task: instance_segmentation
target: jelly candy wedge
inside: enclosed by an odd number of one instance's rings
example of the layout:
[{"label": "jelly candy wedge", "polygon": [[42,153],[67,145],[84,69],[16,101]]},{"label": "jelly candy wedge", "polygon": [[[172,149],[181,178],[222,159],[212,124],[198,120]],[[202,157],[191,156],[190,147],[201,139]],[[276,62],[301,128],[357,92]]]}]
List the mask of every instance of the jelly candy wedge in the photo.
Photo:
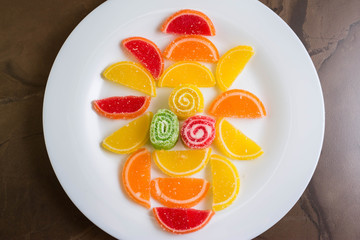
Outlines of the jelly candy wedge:
[{"label": "jelly candy wedge", "polygon": [[125,154],[133,152],[142,147],[148,141],[149,137],[149,129],[153,113],[149,112],[145,113],[145,114],[122,127],[103,140],[102,145],[104,148],[112,152],[120,154]]},{"label": "jelly candy wedge", "polygon": [[174,64],[168,67],[165,71],[161,77],[158,82],[158,87],[177,87],[181,85],[190,84],[194,85],[197,87],[211,87],[215,86],[216,82],[214,77],[212,73],[208,68],[201,64],[196,62],[185,61],[181,61]]},{"label": "jelly candy wedge", "polygon": [[195,115],[195,114],[203,111],[204,103],[203,96],[201,92],[195,85],[186,84],[178,87],[174,89],[171,93],[169,97],[169,107],[180,119],[184,119],[191,116]]},{"label": "jelly candy wedge", "polygon": [[264,106],[257,96],[245,90],[234,89],[221,93],[211,104],[209,110],[209,114],[218,117],[225,117],[248,118],[261,118],[266,116],[266,111]]},{"label": "jelly candy wedge", "polygon": [[215,29],[213,24],[209,17],[203,13],[195,10],[188,9],[184,9],[177,12],[172,15],[166,20],[162,26],[161,31],[165,33],[177,34],[186,35],[196,35],[215,36]]},{"label": "jelly candy wedge", "polygon": [[150,141],[155,149],[163,149],[167,150],[173,148],[177,142],[179,135],[179,122],[177,117],[174,113],[169,110],[165,109],[160,109],[154,116],[151,123],[150,130]]},{"label": "jelly candy wedge", "polygon": [[111,97],[103,99],[93,101],[93,107],[97,113],[105,117],[112,119],[130,119],[135,118],[139,116],[145,112],[150,105],[151,97],[145,96],[125,96],[121,97],[115,96],[117,97]]},{"label": "jelly candy wedge", "polygon": [[253,55],[254,55],[254,51],[252,47],[248,46],[237,46],[227,52],[222,56],[217,64],[216,71],[216,77],[219,87],[222,91],[226,91],[233,83],[237,77],[243,70],[245,66]]},{"label": "jelly candy wedge", "polygon": [[211,151],[211,148],[200,150],[189,150],[173,151],[157,150],[153,152],[153,158],[157,166],[166,174],[170,176],[179,177],[189,176],[198,172],[203,169],[206,165],[209,159]]},{"label": "jelly candy wedge", "polygon": [[164,66],[164,61],[162,57],[161,52],[154,42],[142,37],[130,37],[122,41],[123,46],[150,72],[155,79],[161,76]]},{"label": "jelly candy wedge", "polygon": [[217,49],[213,43],[205,37],[192,35],[188,35],[186,36],[182,36],[177,38],[172,42],[167,47],[164,52],[164,57],[170,60],[177,61],[195,61],[208,62],[213,63],[219,61],[219,54]]},{"label": "jelly candy wedge", "polygon": [[152,76],[149,71],[144,68],[144,67],[137,63],[127,61],[123,61],[114,64],[108,67],[103,73],[103,77],[106,79],[123,85],[139,91],[151,96],[154,97],[156,96],[156,91],[154,78]]},{"label": "jelly candy wedge", "polygon": [[215,141],[221,152],[225,155],[233,159],[243,160],[247,160],[254,159],[258,157],[263,154],[263,151],[259,145],[258,145],[252,140],[246,136],[239,130],[237,129],[227,121],[223,118],[219,118],[216,123],[216,136]]},{"label": "jelly candy wedge", "polygon": [[149,151],[144,148],[142,148],[133,153],[129,157],[126,161],[124,167],[122,171],[122,179],[123,185],[126,191],[131,198],[136,202],[141,205],[145,206],[146,208],[150,208],[150,191],[151,169],[151,155]]},{"label": "jelly candy wedge", "polygon": [[208,181],[198,178],[156,178],[151,181],[151,196],[158,201],[164,205],[168,207],[184,208],[188,208],[192,207],[196,205],[203,199],[204,199],[208,191],[210,185]]},{"label": "jelly candy wedge", "polygon": [[169,232],[177,234],[184,234],[194,232],[199,230],[205,226],[210,220],[215,213],[216,212],[209,210],[205,210],[189,209],[175,208],[157,207],[153,209],[153,213],[157,221],[163,229]]},{"label": "jelly candy wedge", "polygon": [[189,118],[185,121],[181,129],[181,138],[184,144],[188,147],[192,149],[204,149],[210,147],[210,146],[215,138],[215,119],[211,117],[198,115]]},{"label": "jelly candy wedge", "polygon": [[213,203],[213,210],[218,211],[226,208],[231,205],[236,198],[239,192],[240,183],[240,179],[236,168],[232,162],[223,157],[215,154],[211,156],[210,164],[211,162],[212,181]]}]

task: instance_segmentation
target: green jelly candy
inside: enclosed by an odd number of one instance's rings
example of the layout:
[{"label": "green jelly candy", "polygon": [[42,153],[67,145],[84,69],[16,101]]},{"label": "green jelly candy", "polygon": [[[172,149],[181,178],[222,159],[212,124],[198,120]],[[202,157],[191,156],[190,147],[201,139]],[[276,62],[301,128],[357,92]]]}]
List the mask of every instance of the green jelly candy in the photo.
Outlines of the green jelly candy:
[{"label": "green jelly candy", "polygon": [[165,109],[161,109],[153,116],[150,128],[150,141],[155,149],[161,149],[168,150],[174,147],[178,139],[179,135],[179,122],[177,117],[172,111]]}]

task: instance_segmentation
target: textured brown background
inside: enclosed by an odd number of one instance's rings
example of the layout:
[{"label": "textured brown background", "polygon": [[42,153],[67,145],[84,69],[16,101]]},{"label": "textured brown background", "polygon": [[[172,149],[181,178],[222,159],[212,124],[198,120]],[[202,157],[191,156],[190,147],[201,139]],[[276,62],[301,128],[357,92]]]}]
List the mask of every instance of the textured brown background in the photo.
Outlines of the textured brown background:
[{"label": "textured brown background", "polygon": [[[90,222],[72,203],[60,186],[51,167],[45,148],[42,129],[42,104],[45,86],[51,66],[62,44],[73,29],[86,15],[104,1],[100,0],[12,0],[0,0],[0,169],[0,239],[43,239],[64,240],[113,239]],[[326,108],[326,128],[324,144],[319,164],[311,182],[300,200],[284,218],[269,230],[255,239],[321,239],[338,239],[345,240],[360,239],[360,137],[360,95],[360,0],[264,0],[262,1],[284,19],[301,39],[311,56],[318,71],[323,89]]]}]

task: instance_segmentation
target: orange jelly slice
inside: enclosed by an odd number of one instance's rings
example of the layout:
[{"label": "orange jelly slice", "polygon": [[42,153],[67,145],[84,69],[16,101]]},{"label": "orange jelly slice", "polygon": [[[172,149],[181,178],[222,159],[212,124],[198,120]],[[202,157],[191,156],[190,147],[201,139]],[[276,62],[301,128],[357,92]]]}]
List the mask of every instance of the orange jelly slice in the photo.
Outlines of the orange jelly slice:
[{"label": "orange jelly slice", "polygon": [[151,168],[151,155],[149,151],[144,148],[137,151],[130,155],[125,164],[122,173],[122,178],[124,187],[129,196],[136,202],[146,207],[146,208],[150,208],[150,190]]},{"label": "orange jelly slice", "polygon": [[177,61],[195,61],[208,62],[212,63],[217,62],[219,58],[219,54],[217,49],[213,43],[205,37],[199,36],[194,36],[190,35],[188,36],[182,36],[177,38],[165,49],[164,53],[164,57],[170,60]]}]

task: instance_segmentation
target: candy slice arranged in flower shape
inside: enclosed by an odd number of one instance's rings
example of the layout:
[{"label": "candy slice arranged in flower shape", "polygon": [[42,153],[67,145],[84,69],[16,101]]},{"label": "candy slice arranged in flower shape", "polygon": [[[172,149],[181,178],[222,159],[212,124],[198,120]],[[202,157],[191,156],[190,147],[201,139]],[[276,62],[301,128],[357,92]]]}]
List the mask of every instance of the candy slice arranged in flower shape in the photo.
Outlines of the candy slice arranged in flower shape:
[{"label": "candy slice arranged in flower shape", "polygon": [[190,84],[186,84],[178,87],[174,89],[171,93],[169,97],[169,107],[180,119],[184,119],[191,116],[195,115],[195,114],[203,111],[204,103],[203,96],[201,92],[196,86]]},{"label": "candy slice arranged in flower shape", "polygon": [[196,205],[203,199],[204,199],[208,191],[210,185],[208,181],[198,178],[156,178],[151,181],[151,196],[158,201],[164,205],[168,207],[181,208],[188,208],[192,207]]},{"label": "candy slice arranged in flower shape", "polygon": [[266,116],[266,111],[264,106],[257,96],[245,90],[234,89],[221,93],[211,104],[209,110],[209,114],[218,117],[226,117],[249,118],[261,118]]},{"label": "candy slice arranged in flower shape", "polygon": [[185,9],[179,11],[172,15],[166,20],[162,26],[161,31],[165,33],[177,34],[186,35],[196,35],[215,36],[215,29],[213,24],[209,17],[203,13],[199,11],[189,9]]},{"label": "candy slice arranged in flower shape", "polygon": [[150,191],[151,169],[151,155],[149,151],[144,148],[138,150],[131,155],[129,157],[125,163],[124,167],[122,171],[122,178],[124,187],[129,196],[136,202],[146,207],[146,208],[150,208],[151,204],[150,203]]},{"label": "candy slice arranged in flower shape", "polygon": [[263,151],[259,145],[258,145],[239,130],[237,129],[226,120],[223,118],[219,118],[216,123],[216,137],[215,141],[221,152],[225,155],[233,159],[242,160],[247,160],[254,159],[258,157],[263,154]]},{"label": "candy slice arranged in flower shape", "polygon": [[152,76],[148,70],[147,70],[141,65],[137,63],[127,61],[123,61],[110,65],[103,73],[103,77],[106,79],[123,85],[139,91],[151,96],[154,97],[156,96],[156,91],[155,82]]},{"label": "candy slice arranged in flower shape", "polygon": [[156,44],[149,40],[145,38],[141,37],[130,37],[122,41],[124,48],[128,50],[152,75],[156,79],[160,77],[163,71],[164,65],[164,61],[162,57],[160,49],[156,45]]},{"label": "candy slice arranged in flower shape", "polygon": [[224,54],[220,59],[217,65],[216,70],[216,77],[219,87],[222,91],[226,91],[233,83],[237,77],[243,70],[246,65],[250,59],[254,54],[254,49],[250,46],[237,46]]},{"label": "candy slice arranged in flower shape", "polygon": [[125,154],[133,152],[142,147],[148,141],[149,137],[149,133],[148,129],[149,129],[153,113],[149,112],[145,113],[145,114],[122,127],[103,140],[102,145],[104,148],[112,152],[120,154]]},{"label": "candy slice arranged in flower shape", "polygon": [[180,132],[183,143],[188,147],[194,149],[204,149],[209,147],[212,143],[215,138],[215,120],[211,117],[198,115],[189,118],[185,121],[182,127]]},{"label": "candy slice arranged in flower shape", "polygon": [[211,152],[211,148],[200,150],[192,150],[170,151],[158,150],[153,152],[153,158],[157,166],[166,174],[170,176],[177,177],[181,177],[193,175],[203,169],[206,165],[210,157]]},{"label": "candy slice arranged in flower shape", "polygon": [[157,207],[153,208],[153,212],[156,219],[163,229],[172,233],[178,234],[182,234],[189,233],[199,230],[205,226],[210,220],[215,213],[216,212],[209,210],[205,210],[189,209],[175,208]]},{"label": "candy slice arranged in flower shape", "polygon": [[179,134],[179,122],[177,117],[174,113],[169,110],[165,109],[160,109],[154,116],[151,122],[150,129],[150,141],[155,149],[163,149],[167,150],[173,148],[178,140]]},{"label": "candy slice arranged in flower shape", "polygon": [[213,43],[205,37],[192,35],[184,36],[179,37],[172,41],[164,51],[164,57],[170,60],[177,61],[195,61],[208,62],[213,63],[219,61],[219,54],[217,49]]},{"label": "candy slice arranged in flower shape", "polygon": [[174,64],[167,68],[161,77],[158,82],[158,87],[177,87],[181,85],[188,84],[192,84],[198,87],[211,87],[215,86],[216,82],[214,77],[212,73],[208,68],[201,64],[196,62],[186,61],[182,61]]},{"label": "candy slice arranged in flower shape", "polygon": [[93,107],[97,113],[105,117],[112,119],[131,119],[139,116],[145,112],[150,105],[151,97],[145,96],[125,96],[121,97],[115,96],[117,97],[111,97],[103,99],[93,101]]},{"label": "candy slice arranged in flower shape", "polygon": [[213,210],[218,211],[226,208],[231,205],[236,198],[239,192],[240,183],[240,179],[236,168],[232,162],[223,157],[219,155],[213,154],[210,161],[211,163],[212,181],[213,203]]}]

